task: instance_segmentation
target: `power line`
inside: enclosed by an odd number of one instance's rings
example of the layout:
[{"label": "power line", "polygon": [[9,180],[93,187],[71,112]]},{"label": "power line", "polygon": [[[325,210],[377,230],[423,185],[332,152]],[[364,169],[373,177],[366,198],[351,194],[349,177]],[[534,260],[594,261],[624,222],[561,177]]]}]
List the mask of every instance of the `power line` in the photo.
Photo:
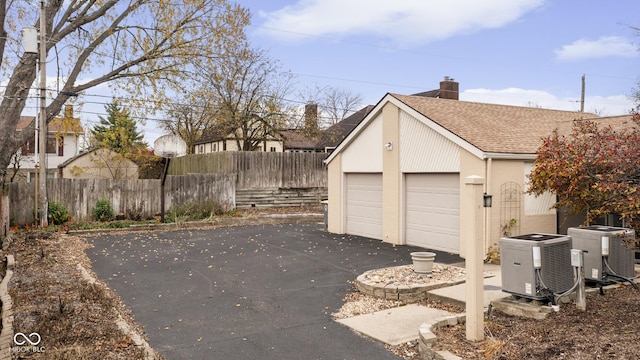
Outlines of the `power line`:
[{"label": "power line", "polygon": [[[356,45],[364,47],[375,48],[383,50],[393,51],[439,58],[444,58],[468,61],[472,61],[476,63],[481,62],[496,64],[495,60],[491,60],[475,57],[470,57],[454,56],[430,52],[421,51],[405,48],[382,45],[364,42],[343,39],[336,37],[331,37],[300,32],[258,25],[247,25],[250,27],[272,31],[298,35],[310,38],[314,38],[334,42],[338,42],[352,45]],[[632,80],[637,80],[633,78],[593,73],[585,73],[592,77],[597,77],[613,79]],[[325,78],[330,79],[367,83],[366,81],[360,80],[352,80],[327,77]],[[302,75],[306,76],[323,78],[323,76],[313,75]],[[392,86],[407,87],[411,87],[413,86],[401,85],[395,85],[391,84]],[[564,73],[573,75],[573,73],[560,72],[554,71],[556,73]],[[505,66],[514,65],[511,63],[504,63]],[[382,83],[381,85],[390,85]]]}]

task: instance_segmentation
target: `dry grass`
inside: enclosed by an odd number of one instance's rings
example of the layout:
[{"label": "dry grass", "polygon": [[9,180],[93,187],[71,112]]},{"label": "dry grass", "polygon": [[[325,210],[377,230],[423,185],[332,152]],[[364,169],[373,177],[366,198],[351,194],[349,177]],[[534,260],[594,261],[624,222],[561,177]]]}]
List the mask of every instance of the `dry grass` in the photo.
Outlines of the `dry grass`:
[{"label": "dry grass", "polygon": [[76,265],[80,264],[89,269],[89,261],[85,253],[86,243],[77,237],[43,232],[25,232],[17,233],[7,252],[15,255],[16,266],[9,285],[9,291],[13,301],[14,321],[14,332],[29,334],[37,331],[43,341],[38,345],[46,348],[43,353],[31,352],[20,354],[29,358],[40,359],[145,359],[144,349],[139,348],[118,327],[115,322],[119,313],[133,323],[132,317],[121,302],[119,298],[100,281],[92,284],[83,279]]}]

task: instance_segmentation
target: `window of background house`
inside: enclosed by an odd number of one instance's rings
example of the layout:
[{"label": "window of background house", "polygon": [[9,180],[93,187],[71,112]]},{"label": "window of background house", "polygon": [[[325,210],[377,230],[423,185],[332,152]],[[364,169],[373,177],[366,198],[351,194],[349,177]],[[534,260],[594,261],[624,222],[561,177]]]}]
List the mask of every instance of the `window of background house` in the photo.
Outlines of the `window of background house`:
[{"label": "window of background house", "polygon": [[[47,154],[56,154],[59,156],[64,156],[64,143],[63,138],[58,139],[54,136],[49,136],[51,137],[47,137],[46,146],[46,150],[45,148]],[[35,139],[31,139],[22,146],[21,150],[23,155],[33,155],[35,152]]]},{"label": "window of background house", "polygon": [[276,152],[276,147],[270,147],[270,152]]},{"label": "window of background house", "polygon": [[54,136],[48,136],[47,138],[46,149],[46,153],[49,154],[56,154],[59,156],[63,156],[63,138],[57,138]]},{"label": "window of background house", "polygon": [[32,139],[30,140],[22,146],[21,151],[22,155],[33,155],[35,152],[35,139]]}]

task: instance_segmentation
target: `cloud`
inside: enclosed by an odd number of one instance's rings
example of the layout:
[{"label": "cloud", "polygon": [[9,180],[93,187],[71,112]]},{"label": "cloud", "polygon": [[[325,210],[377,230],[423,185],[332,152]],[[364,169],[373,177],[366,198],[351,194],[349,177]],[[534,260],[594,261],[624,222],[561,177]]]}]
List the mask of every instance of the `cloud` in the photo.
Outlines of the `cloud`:
[{"label": "cloud", "polygon": [[[545,91],[516,88],[511,88],[496,90],[480,88],[481,89],[468,89],[460,94],[460,100],[465,101],[509,105],[572,111],[579,111],[580,107],[580,97],[568,97],[560,98],[552,94]],[[630,110],[634,108],[634,101],[625,95],[617,95],[603,96],[595,95],[585,97],[585,112],[596,113],[601,116],[611,116],[628,114]]]},{"label": "cloud", "polygon": [[287,6],[272,12],[259,12],[260,17],[265,19],[260,32],[285,40],[299,40],[309,36],[340,37],[358,35],[375,35],[383,39],[404,43],[424,43],[490,28],[500,28],[518,19],[528,12],[542,5],[543,0],[466,0],[433,2],[421,0],[405,0],[401,2],[385,0],[299,0],[296,4]]},{"label": "cloud", "polygon": [[615,36],[606,36],[596,40],[581,39],[576,41],[569,45],[565,45],[560,49],[555,50],[557,60],[564,61],[574,61],[586,59],[610,57],[634,57],[638,55],[638,50],[631,41],[623,37]]}]

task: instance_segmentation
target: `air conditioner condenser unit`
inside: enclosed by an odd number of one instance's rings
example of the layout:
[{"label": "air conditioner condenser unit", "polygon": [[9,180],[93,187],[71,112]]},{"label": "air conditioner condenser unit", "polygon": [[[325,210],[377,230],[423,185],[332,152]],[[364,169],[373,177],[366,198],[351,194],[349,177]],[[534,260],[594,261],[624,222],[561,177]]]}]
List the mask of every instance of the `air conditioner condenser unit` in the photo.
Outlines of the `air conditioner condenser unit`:
[{"label": "air conditioner condenser unit", "polygon": [[554,293],[564,292],[573,286],[573,272],[571,264],[571,254],[572,242],[570,236],[553,234],[533,233],[523,235],[501,238],[500,243],[502,286],[502,290],[516,296],[536,300],[548,299]]},{"label": "air conditioner condenser unit", "polygon": [[608,282],[605,275],[607,271],[605,260],[615,275],[630,278],[635,276],[634,272],[635,252],[632,246],[635,240],[635,233],[633,229],[614,227],[599,225],[593,225],[584,227],[572,227],[568,229],[568,234],[572,239],[573,247],[577,249],[583,250],[585,279],[600,282]]}]

